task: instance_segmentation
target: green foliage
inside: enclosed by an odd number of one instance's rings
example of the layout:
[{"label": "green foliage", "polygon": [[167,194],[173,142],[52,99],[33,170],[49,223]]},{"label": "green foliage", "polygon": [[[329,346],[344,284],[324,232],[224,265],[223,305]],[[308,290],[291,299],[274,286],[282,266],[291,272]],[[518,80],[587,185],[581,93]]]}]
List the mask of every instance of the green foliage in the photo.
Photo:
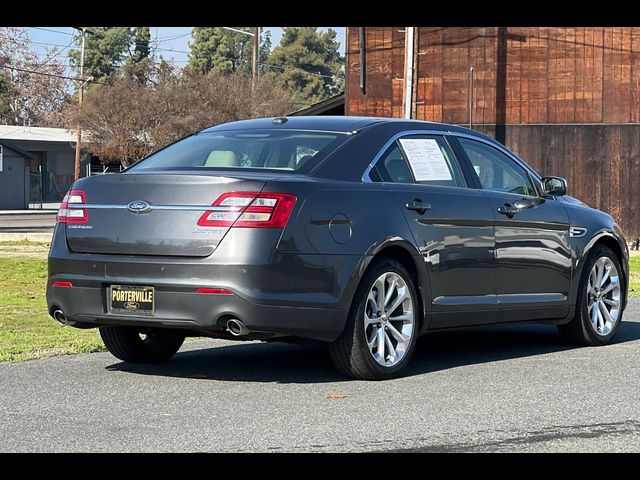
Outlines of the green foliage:
[{"label": "green foliage", "polygon": [[339,52],[339,44],[336,38],[336,33],[332,28],[320,33],[317,27],[285,27],[283,31],[281,42],[273,51],[269,57],[266,78],[275,84],[294,92],[294,102],[299,109],[337,94],[344,85],[344,76],[343,59]]},{"label": "green foliage", "polygon": [[150,56],[151,52],[150,46],[151,36],[150,27],[134,27],[132,30],[132,45],[133,49],[125,61],[123,69],[124,73],[134,78],[140,83],[146,83],[148,79],[151,62]]},{"label": "green foliage", "polygon": [[24,360],[46,356],[103,350],[104,348],[96,330],[80,330],[68,327],[62,327],[47,315],[45,295],[46,275],[47,265],[46,258],[0,258],[0,333],[0,362]]},{"label": "green foliage", "polygon": [[151,38],[150,27],[133,27],[133,37],[134,49],[127,61],[129,63],[138,63],[148,59],[150,55],[150,42]]},{"label": "green foliage", "polygon": [[12,116],[11,102],[13,97],[14,88],[12,83],[5,73],[0,71],[0,121],[3,123],[8,123],[7,119],[11,118]]},{"label": "green foliage", "polygon": [[[125,60],[134,36],[134,29],[127,27],[89,27],[85,36],[85,48],[84,77],[94,77],[93,85],[101,83],[117,73]],[[79,75],[80,65],[80,55],[81,36],[79,32],[74,39],[78,48],[70,50],[69,54],[71,65]],[[144,54],[141,47],[140,55]],[[149,27],[137,27],[143,29]]]},{"label": "green foliage", "polygon": [[[192,34],[192,39],[189,45],[191,49],[187,68],[198,73],[207,73],[212,72],[218,74],[240,73],[247,74],[251,71],[252,40],[251,36],[217,27],[194,27]],[[246,27],[233,27],[240,29],[250,30]]]},{"label": "green foliage", "polygon": [[266,72],[268,68],[267,63],[272,49],[271,32],[268,30],[261,32],[260,44],[259,51],[259,73],[262,77]]},{"label": "green foliage", "polygon": [[628,293],[630,298],[636,298],[640,297],[640,256],[632,256],[630,259],[630,272],[629,291]]}]

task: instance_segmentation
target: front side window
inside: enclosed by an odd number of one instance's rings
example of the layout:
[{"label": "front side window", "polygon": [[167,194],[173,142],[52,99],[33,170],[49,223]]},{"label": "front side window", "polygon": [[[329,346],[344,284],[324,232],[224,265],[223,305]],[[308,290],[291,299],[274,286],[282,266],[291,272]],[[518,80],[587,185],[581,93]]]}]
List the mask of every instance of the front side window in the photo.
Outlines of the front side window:
[{"label": "front side window", "polygon": [[285,130],[262,130],[248,131],[236,131],[204,132],[183,139],[153,154],[131,167],[130,171],[173,169],[269,169],[294,172],[303,169],[310,169],[317,165],[348,138],[338,133]]},{"label": "front side window", "polygon": [[420,135],[411,135],[399,139],[393,143],[375,165],[373,180],[377,181],[399,183],[415,183],[427,185],[458,187],[466,187],[466,182],[450,147],[444,138],[440,136]]},{"label": "front side window", "polygon": [[466,138],[459,138],[459,141],[470,161],[483,189],[487,190],[531,196],[537,195],[530,178],[526,171],[505,154],[487,144]]}]

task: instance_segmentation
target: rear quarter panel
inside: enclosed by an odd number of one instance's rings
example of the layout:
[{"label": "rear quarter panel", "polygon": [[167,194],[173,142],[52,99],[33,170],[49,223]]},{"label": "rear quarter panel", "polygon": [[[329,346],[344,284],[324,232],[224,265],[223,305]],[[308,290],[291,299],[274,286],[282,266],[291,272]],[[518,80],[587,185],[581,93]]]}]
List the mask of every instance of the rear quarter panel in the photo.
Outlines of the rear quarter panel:
[{"label": "rear quarter panel", "polygon": [[[389,190],[383,184],[320,180],[308,185],[304,192],[298,192],[300,204],[285,229],[278,245],[278,253],[297,256],[308,260],[326,258],[342,258],[342,267],[336,273],[336,286],[341,292],[340,304],[344,309],[349,307],[363,273],[375,255],[387,246],[399,246],[412,255],[419,278],[420,287],[429,298],[427,273],[406,220]],[[292,188],[301,188],[299,183],[287,185],[287,182],[273,182],[264,187],[270,191],[285,191],[293,193]]]}]

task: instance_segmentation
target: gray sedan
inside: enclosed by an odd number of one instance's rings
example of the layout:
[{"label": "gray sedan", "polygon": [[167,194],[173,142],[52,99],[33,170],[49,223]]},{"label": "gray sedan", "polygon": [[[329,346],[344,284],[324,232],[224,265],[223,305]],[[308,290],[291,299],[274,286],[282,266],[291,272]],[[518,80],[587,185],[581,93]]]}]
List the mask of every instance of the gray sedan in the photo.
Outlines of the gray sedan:
[{"label": "gray sedan", "polygon": [[560,177],[541,177],[514,154],[488,136],[460,127],[427,122],[355,117],[296,117],[239,121],[206,129],[168,146],[118,174],[82,178],[75,183],[60,208],[50,252],[47,297],[49,312],[60,323],[80,328],[98,327],[109,352],[126,362],[162,362],[173,356],[187,336],[207,336],[241,340],[290,341],[310,340],[327,343],[336,366],[348,376],[365,379],[385,379],[397,375],[411,358],[418,336],[432,330],[495,323],[540,321],[554,323],[569,341],[582,345],[609,344],[620,325],[627,298],[628,252],[624,238],[612,217],[568,196],[566,182]]}]

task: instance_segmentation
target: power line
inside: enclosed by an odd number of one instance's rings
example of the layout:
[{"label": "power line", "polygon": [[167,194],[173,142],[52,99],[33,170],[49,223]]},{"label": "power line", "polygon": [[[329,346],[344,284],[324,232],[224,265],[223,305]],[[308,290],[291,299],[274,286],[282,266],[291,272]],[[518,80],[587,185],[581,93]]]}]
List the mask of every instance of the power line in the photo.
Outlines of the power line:
[{"label": "power line", "polygon": [[[37,67],[39,68],[46,65],[48,63],[56,57],[63,53],[63,52],[71,46],[74,41],[73,39],[72,39],[67,46],[66,46],[57,52],[56,52],[48,58],[40,65]],[[64,64],[67,66],[69,65]]]},{"label": "power line", "polygon": [[159,37],[154,40],[155,42],[160,43],[161,43],[169,41],[174,40],[191,35],[191,31],[184,34],[177,35],[165,37]]},{"label": "power line", "polygon": [[74,34],[67,32],[45,28],[39,27],[29,27],[32,28],[40,30],[52,32],[66,35],[73,36]]},{"label": "power line", "polygon": [[[50,46],[61,47],[65,47],[65,45],[63,44],[58,44],[42,42],[31,41],[30,43],[39,45]],[[73,41],[72,42],[73,44]]]},{"label": "power line", "polygon": [[[262,66],[269,67],[281,70],[285,70],[288,68],[298,70],[308,74],[317,76],[325,78],[329,78],[333,79],[334,76],[311,72],[299,67],[289,66],[291,67],[283,67],[263,62],[257,62]],[[156,50],[178,53],[190,54],[190,52],[179,50],[173,50],[160,48],[156,48]],[[229,55],[222,55],[223,58],[229,59],[233,61],[240,61],[242,58],[227,56]]]},{"label": "power line", "polygon": [[35,70],[26,69],[6,64],[0,64],[0,68],[4,68],[10,70],[14,70],[23,72],[27,73],[36,74],[47,76],[60,78],[65,79],[78,81],[82,81],[82,79],[78,77],[73,77],[62,75],[52,73],[35,71]]}]

